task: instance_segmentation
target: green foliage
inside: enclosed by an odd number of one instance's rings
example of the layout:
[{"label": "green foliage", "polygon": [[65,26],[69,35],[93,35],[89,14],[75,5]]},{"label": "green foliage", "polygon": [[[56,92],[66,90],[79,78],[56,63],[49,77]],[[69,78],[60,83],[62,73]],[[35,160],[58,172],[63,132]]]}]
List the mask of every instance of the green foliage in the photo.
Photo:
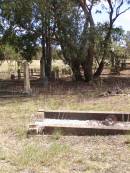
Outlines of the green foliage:
[{"label": "green foliage", "polygon": [[0,58],[1,61],[5,60],[9,61],[7,60],[13,60],[18,61],[21,57],[19,53],[15,51],[15,49],[11,46],[8,44],[4,45],[3,44],[0,48],[0,56],[1,60]]},{"label": "green foliage", "polygon": [[[49,75],[49,70],[51,70],[51,65],[52,59],[63,59],[65,63],[69,65],[74,73],[78,76],[77,79],[80,79],[80,68],[82,65],[84,72],[84,79],[88,75],[90,75],[89,80],[92,79],[93,72],[92,69],[95,61],[97,61],[98,65],[103,62],[109,57],[111,48],[111,42],[113,41],[117,43],[121,42],[123,39],[123,30],[120,28],[114,28],[114,23],[119,16],[123,13],[128,10],[129,0],[125,10],[125,6],[122,12],[123,5],[122,1],[116,1],[116,3],[106,0],[102,1],[98,0],[92,0],[88,1],[76,0],[71,1],[67,0],[56,1],[56,0],[16,0],[12,1],[2,1],[0,9],[0,37],[2,44],[9,44],[13,46],[18,53],[19,51],[21,55],[25,60],[31,61],[38,51],[38,47],[42,48],[41,52],[42,54],[41,59],[44,64],[45,68],[45,74]],[[102,24],[101,23],[97,24],[95,23],[94,18],[92,11],[96,5],[102,7],[96,11],[96,15],[99,12],[102,16],[104,11],[109,11],[108,15],[109,21]],[[61,52],[56,50],[52,50],[53,45],[57,45],[61,47]],[[129,46],[129,42],[127,39],[127,49]],[[3,55],[1,50],[1,60]]]}]

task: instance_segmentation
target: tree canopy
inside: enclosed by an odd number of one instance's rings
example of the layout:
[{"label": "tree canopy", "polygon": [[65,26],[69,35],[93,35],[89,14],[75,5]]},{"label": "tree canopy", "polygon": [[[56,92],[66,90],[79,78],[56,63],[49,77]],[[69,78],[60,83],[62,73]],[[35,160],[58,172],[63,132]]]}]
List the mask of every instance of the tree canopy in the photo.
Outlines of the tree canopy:
[{"label": "tree canopy", "polygon": [[[63,55],[62,57],[65,63],[67,63],[71,68],[74,76],[76,80],[83,80],[89,81],[96,77],[100,76],[101,73],[104,67],[105,61],[108,57],[108,55],[114,42],[119,43],[122,38],[123,32],[122,28],[117,28],[114,24],[118,17],[130,9],[129,2],[130,1],[118,0],[73,0],[72,1],[66,0],[7,0],[1,1],[0,8],[0,40],[1,44],[7,44],[12,45],[15,51],[20,53],[22,57],[29,61],[30,61],[37,52],[40,46],[42,51],[41,62],[41,78],[47,77],[50,78],[51,70],[51,65],[53,53],[52,54],[53,46],[60,47]],[[108,21],[99,23],[95,22],[95,16],[99,13],[103,16],[105,11],[108,16]],[[96,61],[97,65],[95,72],[93,71],[93,67]],[[82,68],[83,74],[80,73]],[[100,7],[99,10],[95,8]],[[127,41],[127,48],[128,46],[128,39]],[[96,11],[94,14],[94,10]]]}]

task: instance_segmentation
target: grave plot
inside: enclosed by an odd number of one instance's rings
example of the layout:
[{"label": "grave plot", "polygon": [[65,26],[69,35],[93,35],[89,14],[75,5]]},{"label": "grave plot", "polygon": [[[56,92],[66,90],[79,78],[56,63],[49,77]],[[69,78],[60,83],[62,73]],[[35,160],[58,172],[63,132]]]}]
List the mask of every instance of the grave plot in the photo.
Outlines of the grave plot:
[{"label": "grave plot", "polygon": [[130,132],[130,115],[129,113],[113,112],[98,112],[90,111],[92,112],[80,111],[49,111],[39,110],[37,114],[34,117],[33,123],[29,124],[28,130],[27,134],[51,134],[55,132],[60,130],[60,132],[64,135],[90,135],[113,134],[125,134]]}]

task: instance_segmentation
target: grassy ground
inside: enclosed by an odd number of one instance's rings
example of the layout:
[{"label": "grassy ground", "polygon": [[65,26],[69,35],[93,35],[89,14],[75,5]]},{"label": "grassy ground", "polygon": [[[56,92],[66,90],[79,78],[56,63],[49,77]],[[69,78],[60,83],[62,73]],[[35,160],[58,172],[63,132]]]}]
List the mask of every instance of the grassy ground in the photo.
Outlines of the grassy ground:
[{"label": "grassy ground", "polygon": [[[54,96],[46,93],[40,93],[40,95],[30,98],[24,98],[0,99],[0,168],[0,173],[130,173],[130,148],[129,144],[124,143],[130,140],[129,136],[98,136],[88,137],[90,136],[82,137],[64,137],[60,134],[56,133],[51,136],[35,137],[27,138],[26,135],[27,126],[31,119],[33,115],[39,108],[46,109],[90,110],[121,111],[130,111],[130,98],[129,94],[125,95],[110,96],[104,97],[100,97],[99,94],[101,93],[102,89],[98,87],[94,89],[93,87],[85,85],[83,88],[79,87],[80,88],[74,90],[68,89],[66,93],[62,95],[62,91],[58,92],[58,88]],[[129,93],[129,88],[127,88],[127,93]]]}]

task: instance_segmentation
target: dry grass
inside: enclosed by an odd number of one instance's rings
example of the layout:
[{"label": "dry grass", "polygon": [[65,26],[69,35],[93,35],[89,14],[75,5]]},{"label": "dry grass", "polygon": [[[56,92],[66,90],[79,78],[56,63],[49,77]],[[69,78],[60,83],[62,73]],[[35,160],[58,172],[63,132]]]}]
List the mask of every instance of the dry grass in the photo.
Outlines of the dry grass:
[{"label": "dry grass", "polygon": [[58,109],[89,110],[122,111],[130,111],[130,99],[129,95],[124,96],[104,97],[96,97],[99,90],[95,90],[93,93],[89,91],[82,94],[78,91],[76,94],[68,92],[68,94],[64,95],[46,95],[42,94],[36,97],[28,98],[6,99],[1,99],[0,110],[1,113],[0,118],[0,173],[71,173],[111,173],[109,172],[118,173],[129,173],[130,171],[129,160],[130,162],[130,151],[129,144],[125,144],[126,139],[128,141],[129,136],[116,136],[102,137],[98,136],[90,137],[63,137],[58,133],[56,133],[51,137],[48,136],[27,138],[26,133],[27,125],[31,119],[32,115],[40,108],[45,109]]}]

